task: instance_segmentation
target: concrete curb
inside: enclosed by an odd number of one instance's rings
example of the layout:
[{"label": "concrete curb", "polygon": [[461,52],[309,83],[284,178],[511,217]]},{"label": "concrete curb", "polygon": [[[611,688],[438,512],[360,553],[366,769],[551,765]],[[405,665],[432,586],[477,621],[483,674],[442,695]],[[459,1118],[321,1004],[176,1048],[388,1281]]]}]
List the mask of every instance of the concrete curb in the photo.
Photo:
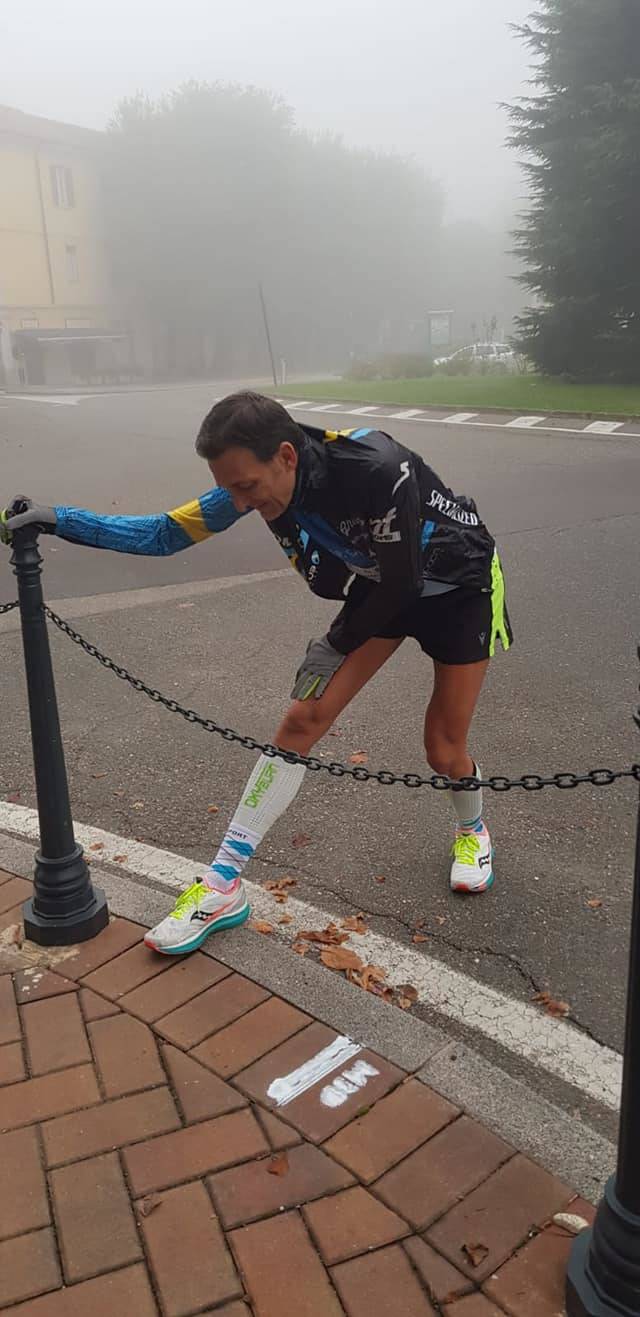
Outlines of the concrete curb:
[{"label": "concrete curb", "polygon": [[[449,1099],[506,1141],[576,1188],[586,1200],[597,1203],[615,1166],[615,1147],[575,1114],[573,1118],[467,1046],[455,1041],[443,1030],[363,992],[315,962],[303,960],[270,938],[245,929],[221,937],[213,946],[203,947],[204,953],[241,972],[324,1023],[362,1043]],[[92,862],[92,878],[106,892],[112,913],[150,927],[167,913],[167,890],[151,881],[116,873]],[[5,832],[0,832],[0,867],[28,879],[33,871],[33,847]]]}]

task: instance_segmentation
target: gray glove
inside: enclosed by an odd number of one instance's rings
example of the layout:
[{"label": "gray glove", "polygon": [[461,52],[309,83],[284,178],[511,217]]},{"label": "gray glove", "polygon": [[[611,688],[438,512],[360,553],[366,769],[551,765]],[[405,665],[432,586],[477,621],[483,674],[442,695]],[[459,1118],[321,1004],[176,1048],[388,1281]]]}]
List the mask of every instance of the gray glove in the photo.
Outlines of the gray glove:
[{"label": "gray glove", "polygon": [[55,533],[57,519],[54,507],[33,504],[33,501],[23,496],[16,496],[4,510],[0,510],[0,541],[5,544],[11,544],[13,532],[26,525],[35,525],[44,533]]},{"label": "gray glove", "polygon": [[319,640],[312,640],[308,645],[305,658],[297,673],[291,698],[299,700],[305,700],[311,697],[320,698],[334,674],[344,661],[345,657],[332,646],[326,637]]}]

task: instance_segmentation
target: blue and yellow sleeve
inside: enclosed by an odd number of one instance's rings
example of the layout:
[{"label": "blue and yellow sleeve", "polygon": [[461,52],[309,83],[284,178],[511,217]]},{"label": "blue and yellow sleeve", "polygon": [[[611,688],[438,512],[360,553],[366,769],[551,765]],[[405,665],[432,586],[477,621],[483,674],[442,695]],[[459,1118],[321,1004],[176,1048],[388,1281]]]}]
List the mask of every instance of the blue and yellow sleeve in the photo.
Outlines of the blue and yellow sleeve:
[{"label": "blue and yellow sleeve", "polygon": [[126,553],[153,556],[168,556],[188,548],[231,526],[244,515],[237,511],[227,490],[215,488],[196,499],[169,512],[145,516],[101,515],[88,510],[63,506],[56,506],[56,535],[74,543]]}]

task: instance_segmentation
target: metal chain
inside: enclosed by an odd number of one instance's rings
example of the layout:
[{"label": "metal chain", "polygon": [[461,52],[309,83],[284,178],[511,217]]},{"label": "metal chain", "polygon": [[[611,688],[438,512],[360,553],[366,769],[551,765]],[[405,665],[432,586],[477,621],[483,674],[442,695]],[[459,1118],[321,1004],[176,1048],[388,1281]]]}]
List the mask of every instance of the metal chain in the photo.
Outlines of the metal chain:
[{"label": "metal chain", "polygon": [[487,788],[497,792],[519,787],[527,791],[536,791],[548,786],[571,789],[585,783],[597,786],[607,786],[622,778],[633,778],[640,783],[640,763],[621,770],[597,769],[581,774],[566,772],[547,777],[530,773],[514,779],[503,776],[494,776],[487,779],[465,778],[453,780],[444,775],[436,774],[426,778],[414,773],[396,774],[388,770],[373,772],[361,765],[351,766],[337,762],[325,763],[316,758],[282,750],[269,743],[264,744],[200,716],[193,710],[183,708],[175,699],[170,699],[132,675],[123,667],[102,653],[45,605],[45,612],[50,621],[88,654],[121,679],[170,711],[180,714],[189,722],[221,736],[228,742],[235,742],[250,750],[258,750],[269,757],[282,757],[286,762],[302,764],[311,771],[326,771],[333,777],[349,776],[358,781],[375,781],[382,785],[400,784],[412,788],[429,786],[437,790]]},{"label": "metal chain", "polygon": [[14,601],[9,603],[4,604],[0,604],[0,616],[8,613],[18,607],[18,601]]}]

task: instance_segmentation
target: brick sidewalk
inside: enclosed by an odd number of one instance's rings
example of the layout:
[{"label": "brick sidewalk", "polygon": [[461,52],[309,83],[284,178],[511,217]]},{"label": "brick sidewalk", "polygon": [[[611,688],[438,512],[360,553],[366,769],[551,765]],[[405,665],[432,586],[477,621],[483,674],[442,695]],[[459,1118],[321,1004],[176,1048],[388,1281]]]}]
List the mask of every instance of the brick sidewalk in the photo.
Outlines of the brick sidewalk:
[{"label": "brick sidewalk", "polygon": [[[426,1317],[437,1312],[452,1317],[561,1317],[570,1235],[550,1220],[565,1209],[591,1220],[594,1212],[566,1186],[417,1080],[374,1053],[338,1042],[334,1031],[200,952],[174,962],[144,948],[141,927],[119,917],[94,941],[57,954],[55,970],[35,966],[7,974],[8,955],[0,964],[0,1309],[28,1317],[149,1317],[216,1313],[224,1317]],[[0,933],[18,922],[29,885],[0,872]]]}]

